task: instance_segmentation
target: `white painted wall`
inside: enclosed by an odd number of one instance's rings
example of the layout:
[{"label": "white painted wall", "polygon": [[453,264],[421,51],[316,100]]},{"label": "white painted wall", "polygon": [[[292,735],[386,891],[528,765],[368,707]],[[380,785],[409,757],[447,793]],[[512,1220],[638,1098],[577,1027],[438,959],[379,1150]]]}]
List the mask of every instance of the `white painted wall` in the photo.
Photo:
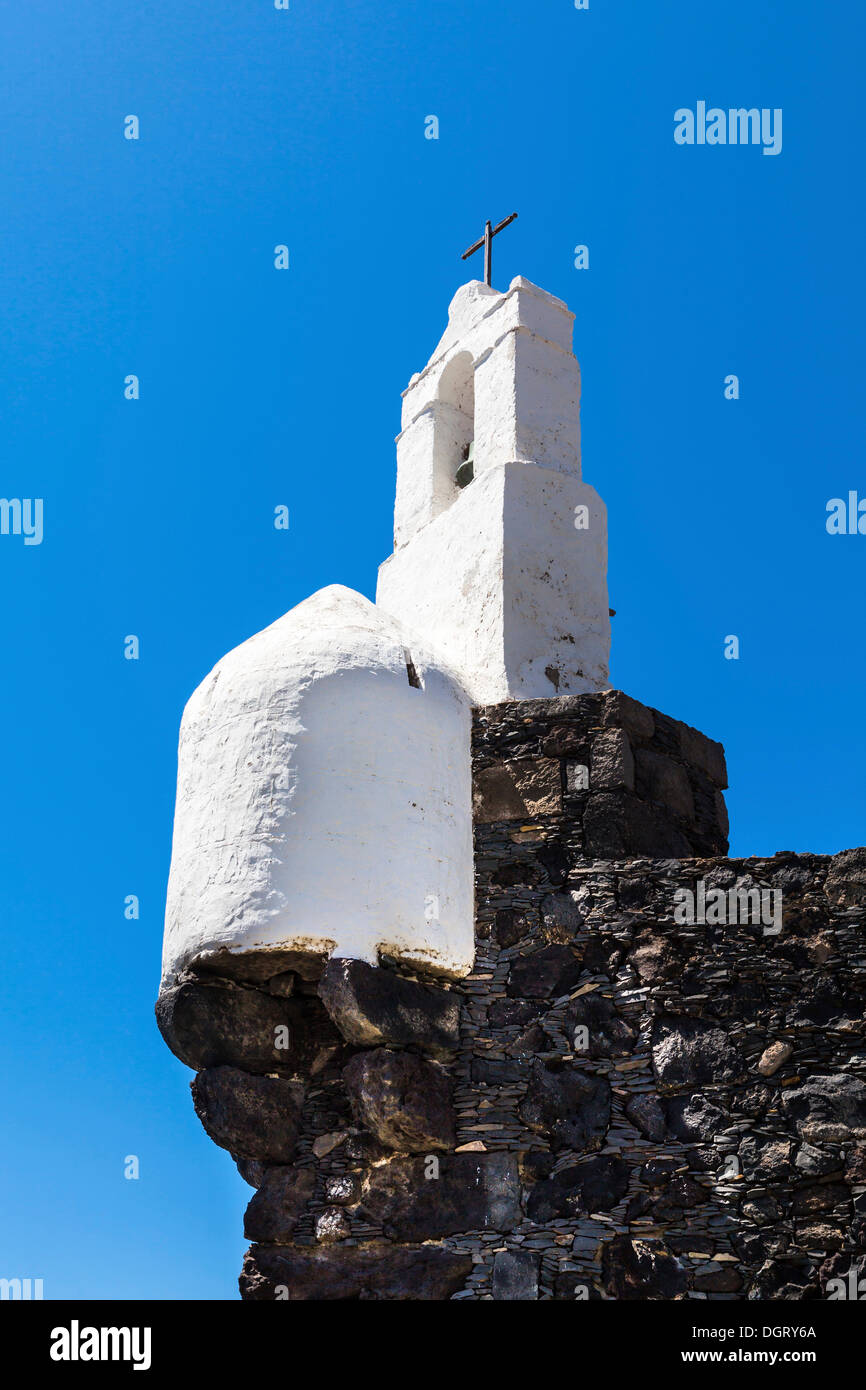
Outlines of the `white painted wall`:
[{"label": "white painted wall", "polygon": [[[359,594],[335,585],[319,592],[223,658],[192,695],[181,726],[177,799],[163,957],[165,982],[201,951],[223,948],[238,952],[274,947],[333,953],[376,963],[380,950],[414,967],[459,976],[470,972],[474,953],[469,700],[459,683],[422,643]],[[407,649],[424,688],[410,687],[406,665]]]},{"label": "white painted wall", "polygon": [[[459,674],[475,705],[583,693],[607,688],[610,632],[606,578],[606,509],[594,489],[574,477],[526,463],[509,463],[487,468],[455,501],[380,567],[376,603],[423,636]],[[575,529],[575,507],[588,508],[589,524],[586,530]]]}]

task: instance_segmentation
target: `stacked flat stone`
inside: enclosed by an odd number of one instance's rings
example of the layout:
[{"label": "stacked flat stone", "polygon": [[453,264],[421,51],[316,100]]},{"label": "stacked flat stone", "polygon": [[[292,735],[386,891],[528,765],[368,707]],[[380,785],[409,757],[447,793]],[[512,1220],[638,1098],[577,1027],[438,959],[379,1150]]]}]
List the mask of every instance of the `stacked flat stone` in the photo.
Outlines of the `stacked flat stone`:
[{"label": "stacked flat stone", "polygon": [[[175,1053],[194,1070],[193,1101],[209,1136],[231,1153],[254,1192],[244,1220],[250,1245],[239,1284],[246,1299],[803,1299],[827,1297],[827,1283],[866,1261],[866,1048],[864,1042],[866,848],[825,856],[785,852],[769,858],[727,859],[724,754],[719,744],[617,692],[480,707],[473,731],[477,948],[473,974],[458,983],[415,979],[391,966],[270,951],[213,959],[163,992],[157,1006],[160,1028]],[[721,925],[675,918],[676,893],[701,881],[709,888],[756,887],[782,893],[782,930],[776,935],[753,921]]]}]

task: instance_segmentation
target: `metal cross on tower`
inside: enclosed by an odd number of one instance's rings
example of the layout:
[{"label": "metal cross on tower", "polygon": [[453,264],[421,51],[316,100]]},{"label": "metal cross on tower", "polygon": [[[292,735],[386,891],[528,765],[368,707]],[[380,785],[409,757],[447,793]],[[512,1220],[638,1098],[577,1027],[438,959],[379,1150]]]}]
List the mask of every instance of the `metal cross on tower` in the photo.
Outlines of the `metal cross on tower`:
[{"label": "metal cross on tower", "polygon": [[488,286],[492,286],[492,238],[517,218],[518,214],[514,212],[495,227],[492,227],[490,221],[486,221],[484,235],[462,254],[461,259],[466,259],[483,246],[485,251],[485,282]]}]

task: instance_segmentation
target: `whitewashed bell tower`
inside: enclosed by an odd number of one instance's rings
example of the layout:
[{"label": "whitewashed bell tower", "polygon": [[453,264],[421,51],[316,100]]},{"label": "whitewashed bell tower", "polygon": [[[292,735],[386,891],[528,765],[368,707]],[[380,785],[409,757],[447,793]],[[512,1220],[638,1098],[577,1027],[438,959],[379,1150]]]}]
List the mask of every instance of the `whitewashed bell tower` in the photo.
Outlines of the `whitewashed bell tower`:
[{"label": "whitewashed bell tower", "polygon": [[606,582],[606,514],[601,499],[580,477],[579,369],[571,345],[573,315],[562,302],[518,277],[503,294],[478,281],[463,285],[451,303],[448,327],[430,362],[405,391],[398,459],[394,554],[380,568],[376,605],[339,585],[320,591],[223,658],[188,701],[181,728],[177,801],[164,942],[164,985],[217,960],[272,953],[357,959],[374,966],[384,956],[416,971],[459,977],[471,971],[474,954],[471,705],[595,691],[607,687],[610,626]]},{"label": "whitewashed bell tower", "polygon": [[376,603],[425,638],[460,676],[475,704],[590,692],[607,688],[610,630],[606,575],[607,557],[606,510],[596,491],[580,479],[580,370],[572,349],[573,315],[563,302],[518,276],[503,294],[476,280],[461,287],[450,304],[448,326],[427,366],[412,378],[403,398],[402,431],[398,437],[394,553],[380,568]]}]

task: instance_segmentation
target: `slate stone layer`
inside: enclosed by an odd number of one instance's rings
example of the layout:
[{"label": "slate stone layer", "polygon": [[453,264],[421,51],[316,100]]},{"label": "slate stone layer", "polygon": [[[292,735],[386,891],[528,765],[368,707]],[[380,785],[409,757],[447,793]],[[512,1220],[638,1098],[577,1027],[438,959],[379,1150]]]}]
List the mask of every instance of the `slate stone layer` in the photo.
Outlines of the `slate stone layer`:
[{"label": "slate stone layer", "polygon": [[[727,859],[722,748],[686,726],[614,693],[480,708],[475,718],[477,956],[472,976],[455,985],[430,984],[356,962],[332,961],[319,981],[287,976],[284,961],[249,960],[250,980],[188,977],[157,1014],[172,1050],[200,1072],[192,1085],[198,1115],[253,1187],[240,1292],[247,1299],[812,1299],[829,1297],[841,1278],[866,1276],[866,1048],[864,1042],[866,848],[830,857],[784,852],[769,858]],[[677,890],[763,890],[766,920],[676,920]]]}]

